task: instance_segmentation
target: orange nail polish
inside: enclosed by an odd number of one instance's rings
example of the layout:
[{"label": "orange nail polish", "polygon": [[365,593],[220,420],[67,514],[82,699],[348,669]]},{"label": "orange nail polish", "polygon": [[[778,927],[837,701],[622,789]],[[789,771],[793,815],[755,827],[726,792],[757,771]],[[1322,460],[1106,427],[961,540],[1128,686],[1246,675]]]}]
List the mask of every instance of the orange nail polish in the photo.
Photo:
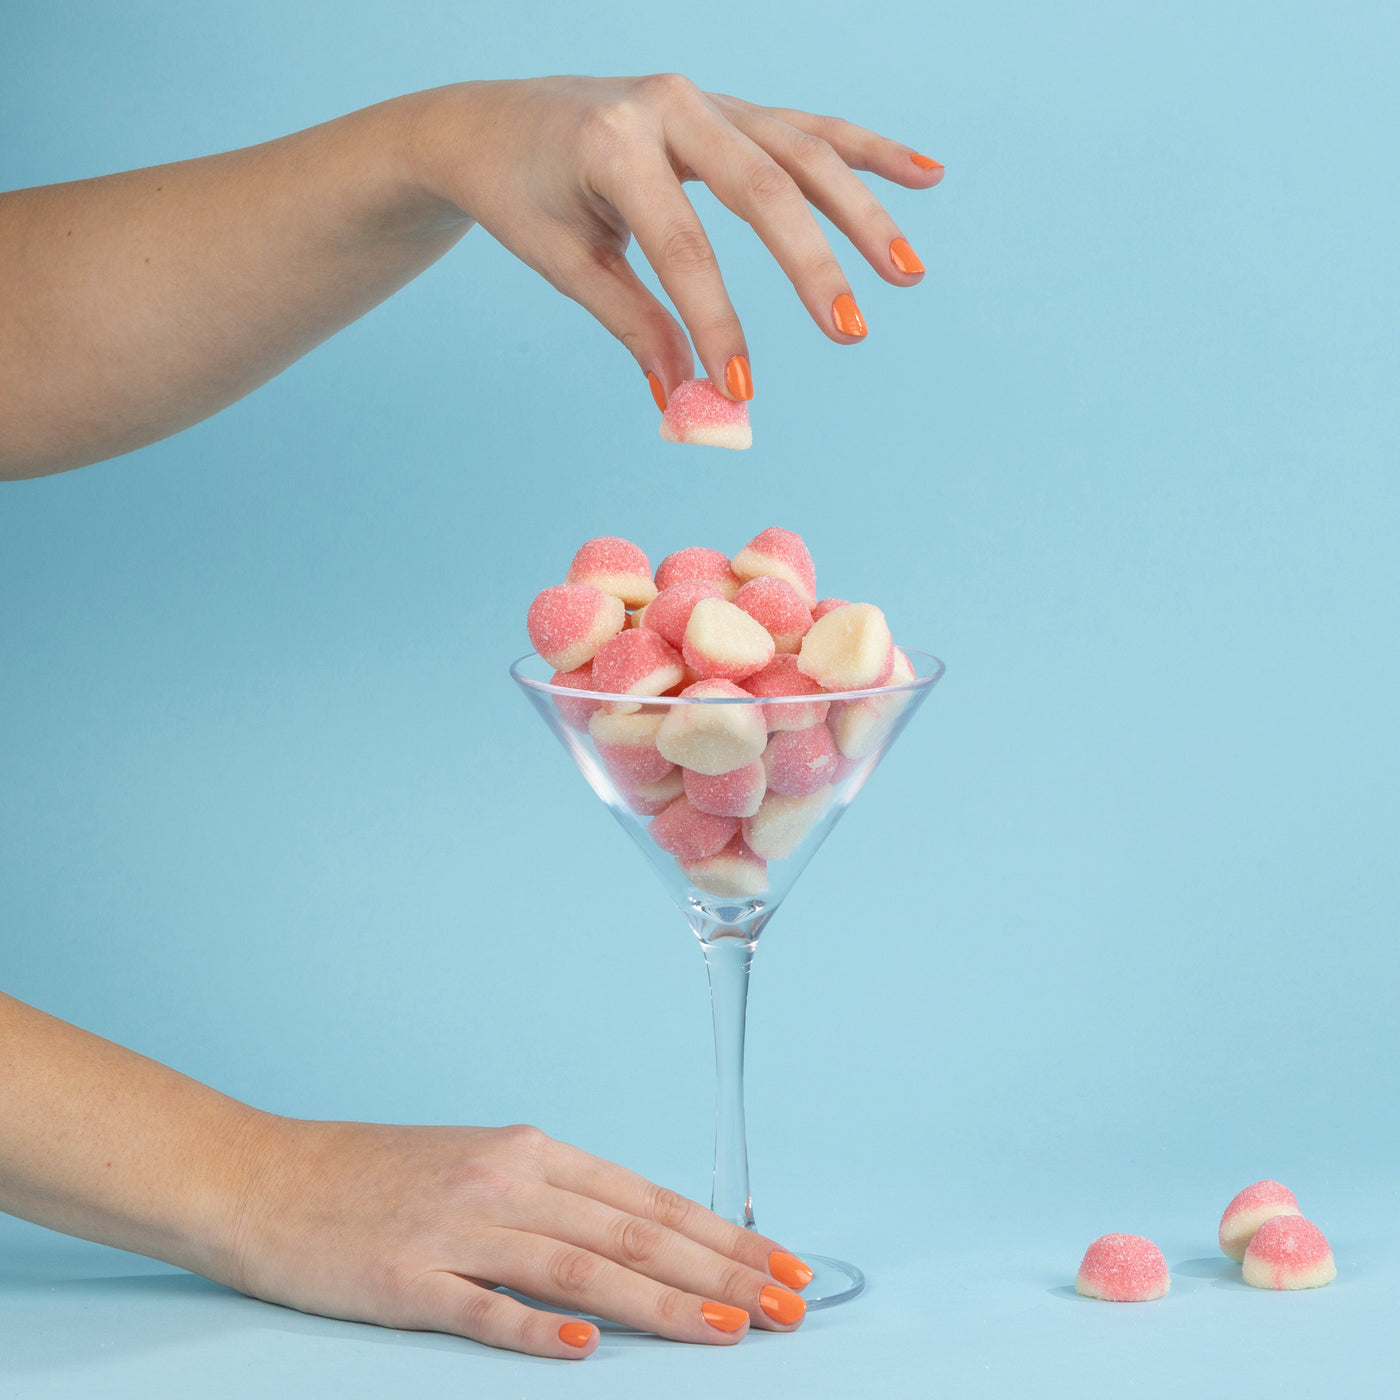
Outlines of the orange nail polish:
[{"label": "orange nail polish", "polygon": [[739,1330],[748,1319],[748,1313],[742,1309],[707,1300],[702,1305],[701,1312],[706,1322],[717,1329],[729,1333]]},{"label": "orange nail polish", "polygon": [[772,1251],[768,1258],[769,1273],[781,1283],[792,1289],[799,1290],[806,1287],[813,1277],[813,1270],[797,1257],[782,1251]]},{"label": "orange nail polish", "polygon": [[726,386],[732,398],[743,401],[751,400],[753,396],[753,387],[750,366],[746,356],[738,354],[729,360],[725,372]]},{"label": "orange nail polish", "polygon": [[653,372],[647,372],[646,377],[654,400],[659,410],[665,412],[667,402],[665,392],[659,379]]},{"label": "orange nail polish", "polygon": [[855,337],[864,337],[867,333],[867,327],[853,297],[848,293],[843,293],[836,298],[832,310],[833,322],[837,330],[843,334]]},{"label": "orange nail polish", "polygon": [[760,1291],[759,1299],[761,1307],[770,1318],[783,1325],[790,1325],[799,1321],[805,1315],[806,1307],[805,1301],[796,1294],[769,1284]]},{"label": "orange nail polish", "polygon": [[912,152],[910,159],[917,167],[925,171],[936,171],[939,179],[941,178],[945,168],[943,164],[929,157]]},{"label": "orange nail polish", "polygon": [[889,249],[889,254],[892,262],[899,271],[906,275],[922,274],[925,270],[924,265],[907,241],[901,237],[892,240]]},{"label": "orange nail polish", "polygon": [[559,1329],[559,1338],[566,1344],[577,1348],[581,1348],[587,1345],[592,1337],[594,1329],[591,1325],[579,1322],[570,1322],[562,1325]]}]

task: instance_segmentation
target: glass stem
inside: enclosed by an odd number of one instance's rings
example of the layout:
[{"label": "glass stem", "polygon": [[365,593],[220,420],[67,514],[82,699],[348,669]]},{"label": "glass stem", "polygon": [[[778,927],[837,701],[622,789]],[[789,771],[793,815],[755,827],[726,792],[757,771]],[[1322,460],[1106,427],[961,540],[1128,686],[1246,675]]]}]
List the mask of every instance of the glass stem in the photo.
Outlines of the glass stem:
[{"label": "glass stem", "polygon": [[718,1215],[744,1228],[754,1228],[747,1159],[743,1082],[746,1006],[749,977],[756,941],[739,930],[718,934],[702,940],[710,984],[716,1055],[716,1136],[712,1208]]}]

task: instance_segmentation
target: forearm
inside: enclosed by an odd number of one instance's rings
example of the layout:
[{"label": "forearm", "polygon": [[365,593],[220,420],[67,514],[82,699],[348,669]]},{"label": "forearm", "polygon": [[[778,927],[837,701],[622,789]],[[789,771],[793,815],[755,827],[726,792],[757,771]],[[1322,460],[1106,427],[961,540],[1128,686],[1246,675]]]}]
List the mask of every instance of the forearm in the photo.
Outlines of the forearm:
[{"label": "forearm", "polygon": [[199,421],[246,394],[420,273],[459,239],[471,223],[458,208],[423,190],[414,170],[416,98],[388,102],[263,145],[166,166],[0,195],[0,477],[33,476],[67,469],[133,449]]},{"label": "forearm", "polygon": [[216,1278],[234,1279],[240,1208],[258,1171],[268,1117],[168,1068],[0,993],[0,1209],[61,1231],[166,1260]]}]

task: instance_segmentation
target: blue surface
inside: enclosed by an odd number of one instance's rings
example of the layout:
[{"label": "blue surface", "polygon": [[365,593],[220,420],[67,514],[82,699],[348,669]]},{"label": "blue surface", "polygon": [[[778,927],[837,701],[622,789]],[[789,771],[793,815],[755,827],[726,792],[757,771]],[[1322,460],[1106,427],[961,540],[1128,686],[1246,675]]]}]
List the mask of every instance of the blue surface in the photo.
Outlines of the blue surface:
[{"label": "blue surface", "polygon": [[[0,186],[57,181],[254,142],[391,94],[461,77],[682,68],[707,86],[851,116],[932,152],[950,172],[934,194],[886,193],[930,277],[904,295],[845,258],[872,336],[854,351],[825,344],[752,236],[697,192],[751,341],[756,447],[735,458],[661,445],[647,391],[625,351],[478,231],[416,284],[245,402],[174,440],[84,472],[0,490],[0,986],[278,1113],[409,1121],[530,1122],[699,1197],[708,1193],[710,1051],[701,959],[663,893],[506,680],[527,600],[590,534],[622,533],[658,557],[694,541],[733,548],[771,522],[805,533],[827,590],[882,602],[899,635],[946,658],[948,677],[765,935],[755,972],[748,1100],[759,1223],[791,1245],[855,1258],[873,1278],[864,1300],[722,1353],[619,1337],[571,1368],[274,1310],[145,1261],[0,1222],[0,1390],[8,1397],[224,1394],[738,1395],[1377,1394],[1394,1369],[1396,1190],[1397,529],[1400,525],[1393,7],[1016,5],[748,6],[741,21],[640,5],[249,4],[228,11],[155,4],[34,7],[7,17],[0,86]],[[1264,1174],[1288,1181],[1335,1245],[1341,1278],[1317,1295],[1265,1296],[1240,1288],[1212,1252],[1215,1219],[1234,1191]],[[1122,1309],[1065,1296],[1083,1246],[1110,1229],[1153,1235],[1175,1270],[1171,1297]]]}]

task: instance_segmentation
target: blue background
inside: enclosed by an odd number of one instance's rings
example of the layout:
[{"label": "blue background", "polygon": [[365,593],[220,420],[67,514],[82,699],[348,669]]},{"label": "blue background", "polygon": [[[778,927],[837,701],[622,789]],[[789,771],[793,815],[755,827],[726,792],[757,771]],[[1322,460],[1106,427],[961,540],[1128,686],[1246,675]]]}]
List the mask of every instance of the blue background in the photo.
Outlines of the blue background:
[{"label": "blue background", "polygon": [[[286,1394],[677,1395],[1376,1394],[1393,1368],[1396,1268],[1397,526],[1396,11],[1374,5],[753,4],[732,12],[629,4],[251,3],[215,9],[161,3],[9,5],[0,16],[0,188],[60,181],[257,142],[393,94],[465,77],[681,69],[709,88],[850,116],[948,163],[936,192],[883,191],[930,276],[903,294],[844,256],[872,335],[856,350],[827,344],[750,232],[697,190],[753,353],[755,448],[736,456],[662,445],[645,383],[622,348],[480,231],[404,292],[242,403],[193,430],[113,463],[0,491],[0,987],[278,1113],[407,1121],[529,1122],[707,1199],[712,1084],[701,957],[665,895],[506,679],[529,599],[591,534],[620,533],[659,557],[697,541],[731,550],[772,522],[806,535],[825,591],[882,602],[900,638],[943,655],[949,675],[763,938],[751,1000],[750,1147],[760,1225],[796,1248],[845,1254],[871,1273],[868,1296],[784,1336],[714,1352],[622,1337],[576,1368],[274,1310],[152,1264],[15,1223],[0,1224],[0,1388],[13,1397]],[[1246,1291],[1213,1248],[1217,1215],[1237,1189],[1266,1174],[1286,1180],[1334,1243],[1341,1278],[1321,1294]],[[1066,1292],[1084,1246],[1111,1229],[1152,1235],[1174,1268],[1173,1294],[1152,1308],[1104,1308]]]}]

